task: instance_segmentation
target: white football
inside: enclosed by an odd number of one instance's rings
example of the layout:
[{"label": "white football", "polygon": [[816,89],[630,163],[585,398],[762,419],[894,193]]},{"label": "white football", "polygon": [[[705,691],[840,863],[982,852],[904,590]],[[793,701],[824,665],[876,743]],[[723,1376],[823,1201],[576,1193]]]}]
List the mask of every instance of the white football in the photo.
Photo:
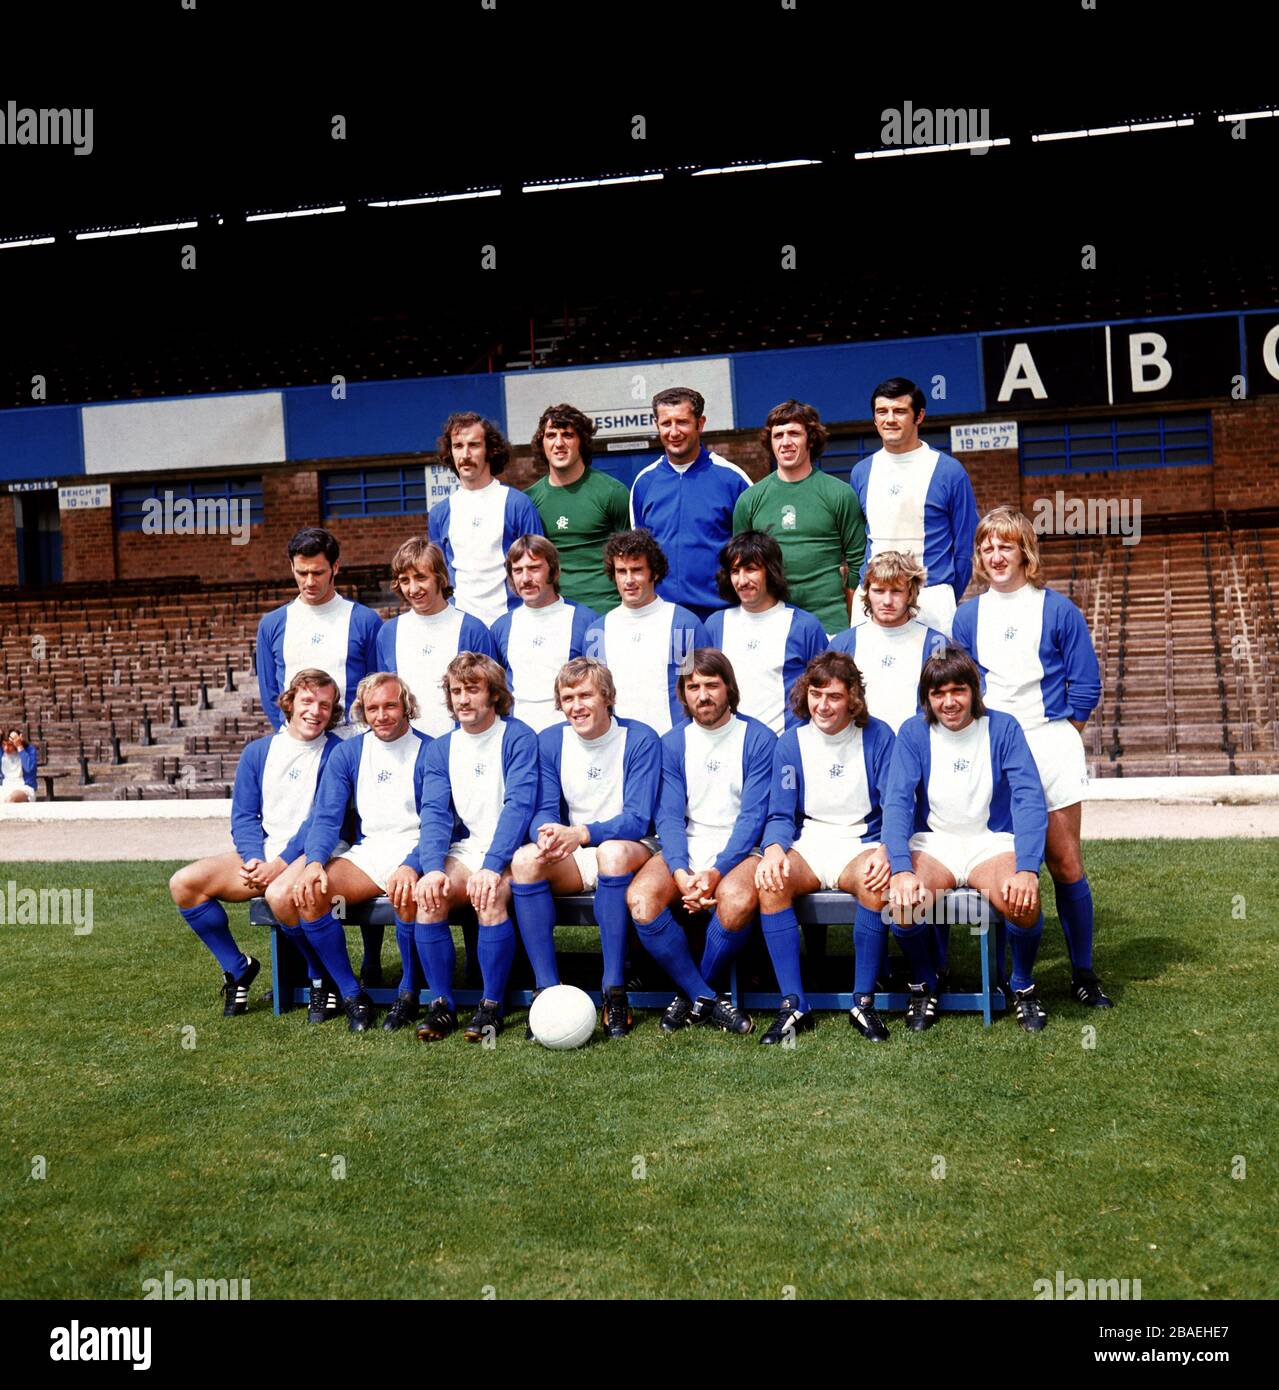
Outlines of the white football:
[{"label": "white football", "polygon": [[547,988],[534,1000],[529,1013],[528,1024],[536,1040],[549,1049],[568,1049],[580,1047],[590,1039],[596,1026],[596,1008],[588,994],[575,986],[561,984]]}]

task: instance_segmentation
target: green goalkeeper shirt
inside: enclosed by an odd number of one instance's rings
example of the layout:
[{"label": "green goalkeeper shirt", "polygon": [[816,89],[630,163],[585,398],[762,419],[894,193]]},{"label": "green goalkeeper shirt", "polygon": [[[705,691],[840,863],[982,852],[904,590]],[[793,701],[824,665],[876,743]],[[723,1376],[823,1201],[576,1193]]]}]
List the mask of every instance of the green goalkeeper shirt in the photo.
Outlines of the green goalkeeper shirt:
[{"label": "green goalkeeper shirt", "polygon": [[601,616],[617,606],[620,600],[615,586],[603,570],[602,547],[611,534],[630,529],[629,491],[621,482],[588,466],[580,479],[566,486],[553,486],[547,477],[540,478],[526,490],[540,514],[546,536],[557,546],[561,568],[560,592],[566,600],[587,606]]},{"label": "green goalkeeper shirt", "polygon": [[845,630],[849,624],[845,585],[838,568],[846,563],[854,587],[865,550],[865,520],[855,491],[814,465],[812,472],[799,482],[785,482],[776,471],[754,484],[737,499],[733,515],[733,532],[756,530],[771,534],[782,548],[790,604],[816,615],[829,635]]}]

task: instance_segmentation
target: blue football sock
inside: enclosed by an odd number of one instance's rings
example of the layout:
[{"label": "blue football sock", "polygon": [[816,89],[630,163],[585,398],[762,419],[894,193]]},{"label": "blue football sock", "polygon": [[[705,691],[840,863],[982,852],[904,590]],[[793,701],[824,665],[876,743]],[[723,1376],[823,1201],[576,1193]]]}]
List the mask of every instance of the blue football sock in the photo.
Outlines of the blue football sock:
[{"label": "blue football sock", "polygon": [[1034,925],[1029,928],[1020,928],[1010,921],[1008,928],[1011,943],[1012,965],[1011,985],[1014,990],[1020,991],[1031,987],[1034,983],[1033,972],[1043,930],[1043,915],[1041,911]]},{"label": "blue football sock", "polygon": [[636,929],[645,948],[667,973],[680,991],[691,1000],[714,997],[714,992],[693,963],[685,934],[675,921],[667,907],[651,923],[645,924],[635,921]]},{"label": "blue football sock", "polygon": [[934,938],[934,956],[936,967],[940,972],[948,968],[948,956],[950,940],[950,925],[945,923],[933,923],[932,927]]},{"label": "blue football sock", "polygon": [[534,972],[536,989],[542,989],[560,983],[554,945],[555,908],[549,885],[544,882],[526,884],[512,883],[513,907],[519,932]]},{"label": "blue football sock", "polygon": [[297,949],[303,958],[308,979],[312,981],[323,980],[325,973],[323,964],[316,953],[302,926],[286,926],[281,924],[278,929]]},{"label": "blue football sock", "polygon": [[241,951],[230,932],[226,913],[220,901],[211,899],[193,908],[178,908],[180,914],[215,957],[223,971],[238,979],[248,965],[248,957]]},{"label": "blue football sock", "polygon": [[496,925],[480,925],[477,950],[482,977],[484,997],[504,1005],[508,982],[516,946],[516,933],[514,927],[509,918]]},{"label": "blue football sock", "polygon": [[350,998],[360,993],[361,987],[351,967],[343,928],[330,912],[326,912],[320,918],[310,921],[303,919],[301,924],[320,960],[343,998]]},{"label": "blue football sock", "polygon": [[723,927],[716,911],[708,926],[703,954],[699,969],[703,979],[716,990],[727,990],[731,965],[744,947],[750,936],[752,923],[748,922],[741,930],[730,932]]},{"label": "blue football sock", "polygon": [[1054,882],[1056,903],[1073,972],[1091,972],[1094,924],[1093,900],[1087,876],[1072,884]]},{"label": "blue football sock", "polygon": [[891,928],[893,936],[897,939],[909,965],[909,983],[923,984],[929,993],[935,992],[937,988],[937,978],[935,962],[935,938],[931,923],[904,926],[894,923]]},{"label": "blue football sock", "polygon": [[380,969],[381,950],[384,938],[384,927],[380,925],[362,925],[360,929],[363,943],[363,955],[361,967],[361,973],[366,973],[371,965],[376,965]]},{"label": "blue football sock", "polygon": [[1006,921],[1000,914],[995,921],[996,983],[1005,984],[1008,978],[1008,929]]},{"label": "blue football sock", "polygon": [[630,918],[626,900],[626,892],[634,875],[610,875],[600,874],[595,895],[595,914],[600,933],[603,961],[602,988],[624,986],[624,975],[626,940]]},{"label": "blue football sock", "polygon": [[444,997],[451,1010],[454,1005],[452,982],[456,963],[456,952],[452,934],[447,922],[435,923],[416,923],[414,929],[416,948],[432,997]]},{"label": "blue football sock", "polygon": [[883,968],[888,942],[888,929],[882,918],[880,911],[864,907],[859,903],[856,910],[853,932],[855,959],[854,992],[859,995],[874,994],[876,983]]},{"label": "blue football sock", "polygon": [[798,996],[798,1008],[807,1013],[809,1006],[803,990],[800,959],[801,936],[796,916],[791,908],[775,913],[760,913],[760,920],[766,946],[773,964],[780,992],[784,996]]},{"label": "blue football sock", "polygon": [[414,993],[415,999],[424,986],[422,974],[415,947],[415,923],[402,921],[396,916],[396,941],[402,961],[402,973],[398,988],[399,993]]}]

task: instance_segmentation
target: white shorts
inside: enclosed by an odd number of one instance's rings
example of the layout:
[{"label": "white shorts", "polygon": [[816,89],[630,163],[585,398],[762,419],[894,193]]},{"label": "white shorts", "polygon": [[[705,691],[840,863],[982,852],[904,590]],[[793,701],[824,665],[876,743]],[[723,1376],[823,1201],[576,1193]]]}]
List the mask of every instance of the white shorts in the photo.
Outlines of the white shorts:
[{"label": "white shorts", "polygon": [[32,802],[36,801],[36,790],[24,782],[8,782],[0,783],[0,800],[8,801],[11,795],[16,792],[22,793],[27,801]]},{"label": "white shorts", "polygon": [[694,875],[714,867],[715,862],[723,851],[727,842],[727,838],[719,836],[689,835],[687,839],[689,870]]},{"label": "white shorts", "polygon": [[849,829],[836,827],[817,827],[809,820],[791,847],[805,861],[825,891],[838,891],[838,881],[848,864],[866,850],[878,848],[878,840],[863,841]]},{"label": "white shorts", "polygon": [[369,836],[334,858],[348,860],[369,878],[385,893],[390,875],[405,861],[408,854],[418,845],[419,833],[410,834],[377,834]]},{"label": "white shorts", "polygon": [[472,874],[483,869],[488,849],[469,836],[466,840],[452,843],[447,852],[447,856],[457,859]]},{"label": "white shorts", "polygon": [[[938,631],[949,639],[952,634],[952,626],[956,608],[954,588],[947,584],[925,586],[921,591],[917,600],[918,610],[914,619]],[[854,594],[851,626],[855,627],[871,621],[863,603],[863,589],[860,585]]]},{"label": "white shorts", "polygon": [[942,864],[955,877],[956,887],[967,887],[969,875],[975,868],[998,855],[1015,853],[1015,838],[1011,832],[984,831],[970,835],[930,831],[913,834],[909,841],[909,850],[925,853]]},{"label": "white shorts", "polygon": [[[578,868],[582,881],[582,892],[593,892],[597,886],[599,876],[596,846],[582,846],[572,852],[572,857]],[[649,849],[650,853],[657,853],[661,849],[656,836],[641,837],[640,843]]]},{"label": "white shorts", "polygon": [[1069,721],[1065,718],[1052,721],[1035,729],[1024,731],[1040,775],[1048,810],[1053,811],[1065,808],[1087,799],[1089,782],[1086,758],[1082,737]]}]

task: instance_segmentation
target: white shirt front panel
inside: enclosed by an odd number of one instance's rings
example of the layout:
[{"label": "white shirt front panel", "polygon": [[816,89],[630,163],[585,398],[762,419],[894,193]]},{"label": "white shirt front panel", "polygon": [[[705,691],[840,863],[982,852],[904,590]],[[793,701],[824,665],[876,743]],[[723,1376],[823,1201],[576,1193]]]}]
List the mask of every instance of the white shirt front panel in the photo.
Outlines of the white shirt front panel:
[{"label": "white shirt front panel", "polygon": [[554,682],[559,671],[569,659],[575,610],[559,597],[552,603],[537,609],[522,605],[512,610],[508,640],[507,660],[512,673],[515,699],[515,716],[538,732],[563,719],[554,702]]},{"label": "white shirt front panel", "polygon": [[976,631],[977,657],[987,669],[985,702],[989,708],[1006,712],[1014,716],[1024,729],[1037,728],[1046,723],[1041,684],[1044,673],[1039,651],[1042,634],[1046,591],[1028,583],[1012,593],[1004,594],[991,590],[979,598]]},{"label": "white shirt front panel", "polygon": [[457,654],[463,617],[462,610],[447,604],[442,611],[434,615],[422,616],[411,611],[400,615],[395,621],[395,657],[398,674],[402,675],[419,703],[419,717],[413,721],[413,726],[433,739],[452,730],[455,722],[447,710],[441,683],[449,663]]},{"label": "white shirt front panel", "polygon": [[582,825],[611,819],[621,814],[624,803],[624,758],[627,730],[612,718],[608,731],[596,740],[583,740],[568,726],[564,728],[560,765],[561,790],[568,806],[569,824]]},{"label": "white shirt front panel", "polygon": [[859,838],[864,835],[871,805],[863,751],[862,731],[851,722],[845,730],[833,737],[823,733],[812,723],[801,725],[797,732],[803,771],[804,815],[809,820],[828,826],[847,830]]},{"label": "white shirt front panel", "polygon": [[928,825],[931,830],[963,835],[978,833],[987,829],[993,786],[988,719],[976,719],[964,730],[953,732],[938,723],[930,726],[930,767],[927,791],[929,803]]},{"label": "white shirt front panel", "polygon": [[351,600],[337,594],[322,605],[306,605],[299,598],[288,605],[284,627],[283,652],[285,664],[284,688],[301,669],[315,668],[326,671],[337,682],[339,699],[346,708],[346,664],[349,647],[349,628],[354,605]]},{"label": "white shirt front panel", "polygon": [[761,614],[752,613],[739,606],[727,609],[723,617],[723,650],[733,667],[741,695],[740,712],[758,719],[779,735],[784,731],[786,696],[784,685],[784,665],[787,641],[793,618],[793,609],[779,601]]},{"label": "white shirt front panel", "polygon": [[858,629],[855,662],[865,681],[867,708],[872,716],[886,722],[896,734],[904,722],[918,711],[918,691],[927,629],[924,624],[912,620],[895,628],[886,628],[869,621]]},{"label": "white shirt front panel", "polygon": [[732,717],[721,729],[707,730],[693,722],[684,731],[685,748],[684,770],[688,799],[686,825],[688,835],[716,840],[720,849],[727,843],[741,808],[743,755],[747,726],[744,720]]},{"label": "white shirt front panel", "polygon": [[265,856],[268,861],[278,856],[309,814],[318,780],[321,759],[326,741],[324,736],[305,742],[293,737],[286,729],[274,734],[262,770],[262,821],[265,838]]},{"label": "white shirt front panel", "polygon": [[15,753],[11,754],[7,753],[0,755],[0,783],[9,783],[16,787],[18,784],[26,785],[23,773],[20,754]]},{"label": "white shirt front panel", "polygon": [[619,717],[635,719],[648,725],[660,735],[672,728],[669,687],[672,658],[672,631],[675,607],[666,600],[659,598],[639,610],[620,605],[605,616],[605,647],[607,662],[617,689],[615,712]]},{"label": "white shirt front panel", "polygon": [[414,769],[422,742],[410,728],[397,739],[385,743],[370,732],[364,736],[356,788],[356,802],[363,837],[416,834],[420,827],[419,812],[415,804]]},{"label": "white shirt front panel", "polygon": [[478,491],[460,488],[450,495],[449,539],[452,547],[455,582],[453,600],[457,607],[475,616],[488,627],[507,611],[507,591],[503,542],[506,503],[508,488],[494,480]]},{"label": "white shirt front panel", "polygon": [[449,741],[449,774],[454,806],[474,845],[487,851],[492,842],[503,807],[505,794],[502,752],[508,724],[499,717],[482,734],[471,734],[462,729],[456,730]]},{"label": "white shirt front panel", "polygon": [[872,539],[872,557],[886,550],[909,552],[922,560],[925,544],[925,501],[939,455],[931,446],[922,445],[906,454],[894,455],[881,448],[872,458],[867,491],[867,519]]}]

